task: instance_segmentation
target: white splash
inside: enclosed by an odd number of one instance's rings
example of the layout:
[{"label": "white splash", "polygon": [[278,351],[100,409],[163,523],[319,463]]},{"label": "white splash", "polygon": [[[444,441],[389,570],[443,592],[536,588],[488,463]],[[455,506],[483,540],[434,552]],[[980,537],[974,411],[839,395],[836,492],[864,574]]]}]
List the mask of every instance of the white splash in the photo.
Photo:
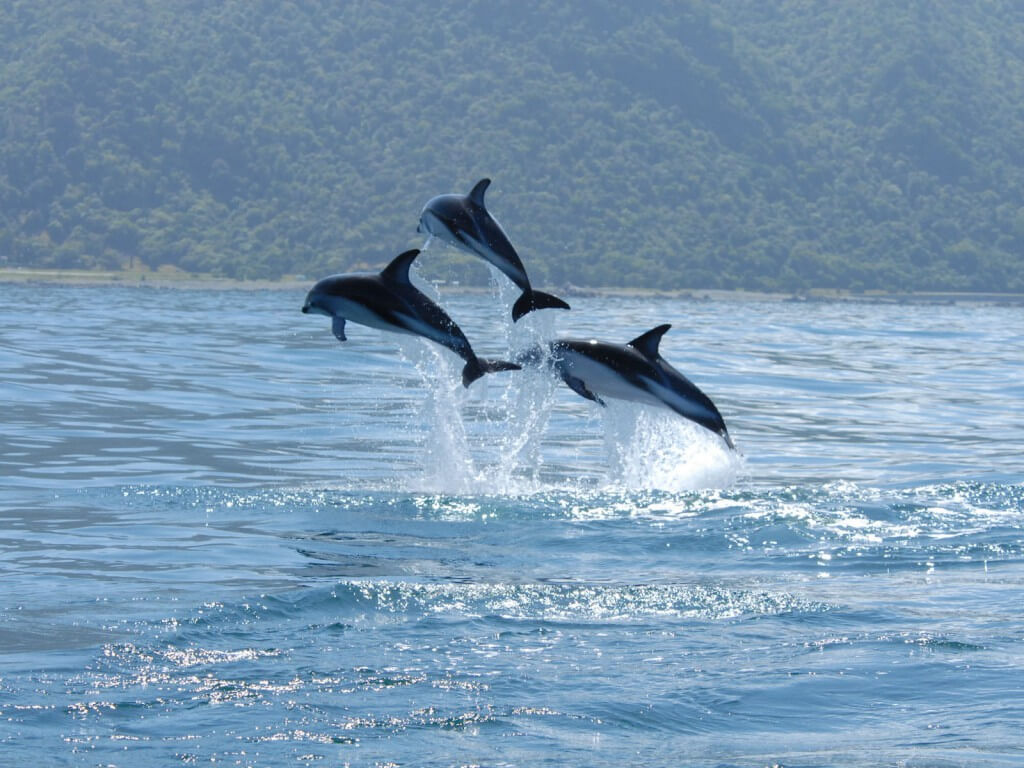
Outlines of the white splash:
[{"label": "white splash", "polygon": [[666,410],[608,399],[607,408],[603,409],[604,443],[609,485],[624,490],[660,490],[675,492],[726,487],[734,483],[743,466],[742,456],[728,448],[719,436]]},{"label": "white splash", "polygon": [[442,493],[464,494],[473,492],[476,471],[461,409],[469,397],[461,383],[461,360],[447,350],[422,339],[399,337],[397,341],[402,355],[416,370],[423,385],[424,398],[413,421],[426,427],[422,435],[420,449],[420,477],[416,480],[420,490]]},{"label": "white splash", "polygon": [[[545,434],[563,384],[549,371],[527,365],[522,371],[484,376],[467,390],[461,386],[462,361],[445,349],[421,339],[397,337],[402,356],[416,368],[425,395],[414,419],[424,426],[420,446],[420,471],[407,490],[450,495],[522,495],[564,489],[575,485],[575,478],[544,482],[541,477],[545,462]],[[744,464],[741,455],[728,449],[719,437],[663,409],[610,400],[607,408],[592,406],[600,412],[599,419],[581,420],[580,435],[597,426],[602,430],[604,467],[578,466],[580,475],[604,474],[604,488],[617,491],[658,490],[676,492],[726,487],[734,483]],[[522,353],[556,338],[554,312],[533,312],[513,324],[510,309],[520,293],[518,288],[491,266],[495,310],[502,318],[506,353],[497,355],[513,361]],[[443,304],[436,288],[419,281],[421,290]],[[580,455],[568,464],[584,464],[602,457]]]}]

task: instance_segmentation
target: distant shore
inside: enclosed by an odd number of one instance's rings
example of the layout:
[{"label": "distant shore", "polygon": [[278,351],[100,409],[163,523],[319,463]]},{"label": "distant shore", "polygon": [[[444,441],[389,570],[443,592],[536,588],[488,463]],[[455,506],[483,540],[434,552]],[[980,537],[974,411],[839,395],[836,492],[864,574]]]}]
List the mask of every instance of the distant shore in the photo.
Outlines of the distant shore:
[{"label": "distant shore", "polygon": [[[901,304],[974,304],[1024,306],[1024,294],[984,292],[895,292],[873,291],[855,292],[830,289],[815,289],[793,293],[781,292],[776,293],[740,290],[704,289],[661,290],[637,288],[603,288],[564,286],[549,290],[567,297],[661,297],[700,301],[772,301],[802,303],[839,302]],[[243,280],[187,273],[179,270],[134,271],[69,270],[21,268],[0,268],[0,283],[41,283],[75,285],[113,285],[191,290],[302,290],[311,286],[314,280],[300,276],[291,276],[276,280],[259,279]],[[488,287],[442,284],[446,292],[471,294],[490,291]]]},{"label": "distant shore", "polygon": [[74,285],[113,285],[185,289],[190,290],[204,289],[215,290],[244,289],[257,290],[291,290],[309,286],[310,280],[295,278],[286,278],[278,280],[243,280],[188,273],[180,270],[161,270],[151,271],[135,270],[127,271],[39,269],[31,268],[0,268],[0,283],[22,282],[35,282]]}]

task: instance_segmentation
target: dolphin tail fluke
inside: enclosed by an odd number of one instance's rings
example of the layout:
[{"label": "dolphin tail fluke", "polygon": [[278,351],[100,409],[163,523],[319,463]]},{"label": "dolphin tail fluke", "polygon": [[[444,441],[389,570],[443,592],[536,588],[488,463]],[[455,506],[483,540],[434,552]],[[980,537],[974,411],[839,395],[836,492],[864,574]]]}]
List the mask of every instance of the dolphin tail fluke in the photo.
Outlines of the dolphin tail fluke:
[{"label": "dolphin tail fluke", "polygon": [[513,321],[516,322],[531,311],[550,308],[570,309],[570,305],[563,300],[550,294],[538,291],[525,291],[515,303],[512,310]]},{"label": "dolphin tail fluke", "polygon": [[462,373],[463,386],[467,388],[475,381],[488,373],[515,370],[520,370],[521,366],[515,363],[501,360],[493,360],[482,358],[477,358],[466,363]]},{"label": "dolphin tail fluke", "polygon": [[730,450],[737,451],[736,446],[734,442],[728,432],[723,428],[719,433],[727,445]]}]

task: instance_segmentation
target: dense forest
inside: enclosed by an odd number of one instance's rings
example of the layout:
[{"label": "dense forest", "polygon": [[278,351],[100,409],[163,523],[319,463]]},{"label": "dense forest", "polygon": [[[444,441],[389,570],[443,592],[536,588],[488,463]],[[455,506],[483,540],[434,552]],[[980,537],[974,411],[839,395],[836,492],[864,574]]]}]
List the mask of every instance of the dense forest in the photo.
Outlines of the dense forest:
[{"label": "dense forest", "polygon": [[[487,198],[538,285],[685,288],[1024,291],[1024,9],[1013,0],[820,2],[743,0],[575,0],[442,0],[426,4],[409,0],[95,0],[8,0],[0,5],[0,266],[120,269],[132,264],[243,278],[324,273],[377,266],[421,240],[414,230],[422,203],[437,193],[467,191],[480,176],[494,179]],[[479,260],[444,253],[437,258],[452,279],[484,283],[489,273]]]}]

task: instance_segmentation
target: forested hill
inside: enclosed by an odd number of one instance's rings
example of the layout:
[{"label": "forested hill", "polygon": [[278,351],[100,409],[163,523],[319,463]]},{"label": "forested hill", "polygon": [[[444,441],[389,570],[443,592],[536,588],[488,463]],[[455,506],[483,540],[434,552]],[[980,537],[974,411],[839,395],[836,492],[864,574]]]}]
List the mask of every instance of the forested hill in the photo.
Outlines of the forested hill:
[{"label": "forested hill", "polygon": [[[538,284],[674,288],[1024,290],[1024,10],[1013,0],[816,2],[553,0],[338,0],[94,0],[8,0],[0,5],[0,266],[119,267],[133,261],[237,277],[309,275],[377,265],[420,241],[414,230],[422,203],[437,193],[466,191],[483,175],[494,179],[487,198]],[[464,282],[488,279],[481,261],[449,258],[446,268]]]}]

